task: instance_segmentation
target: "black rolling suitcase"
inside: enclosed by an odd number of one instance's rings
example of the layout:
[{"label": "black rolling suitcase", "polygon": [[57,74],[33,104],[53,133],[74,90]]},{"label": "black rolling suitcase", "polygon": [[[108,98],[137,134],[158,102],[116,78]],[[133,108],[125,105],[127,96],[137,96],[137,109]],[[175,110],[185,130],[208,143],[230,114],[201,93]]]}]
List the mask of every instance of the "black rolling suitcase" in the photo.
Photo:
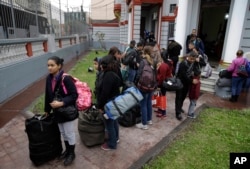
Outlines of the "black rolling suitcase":
[{"label": "black rolling suitcase", "polygon": [[30,119],[26,119],[25,124],[25,130],[28,136],[29,144],[29,153],[31,161],[37,166],[45,163],[49,161],[54,159],[60,155],[62,151],[62,146],[59,129],[57,124],[54,120],[53,114],[46,117],[42,115],[36,115]]}]

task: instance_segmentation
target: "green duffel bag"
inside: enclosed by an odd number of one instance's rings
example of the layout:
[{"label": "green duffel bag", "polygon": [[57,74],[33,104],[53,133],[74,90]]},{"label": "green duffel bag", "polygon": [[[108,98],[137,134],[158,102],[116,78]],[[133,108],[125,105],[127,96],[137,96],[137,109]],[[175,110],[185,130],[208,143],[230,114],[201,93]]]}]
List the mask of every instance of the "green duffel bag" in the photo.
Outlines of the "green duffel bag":
[{"label": "green duffel bag", "polygon": [[102,144],[103,142],[104,144],[105,132],[105,128],[103,119],[101,115],[98,110],[99,109],[96,109],[94,105],[88,109],[84,111],[80,111],[79,113],[78,122],[78,130],[81,140],[84,144],[85,145],[89,147]]}]

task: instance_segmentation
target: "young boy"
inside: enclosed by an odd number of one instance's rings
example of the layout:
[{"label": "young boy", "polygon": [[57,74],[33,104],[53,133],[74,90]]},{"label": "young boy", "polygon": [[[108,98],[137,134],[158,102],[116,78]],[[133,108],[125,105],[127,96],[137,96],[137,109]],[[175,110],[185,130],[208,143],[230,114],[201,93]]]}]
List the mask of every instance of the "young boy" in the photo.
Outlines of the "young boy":
[{"label": "young boy", "polygon": [[202,57],[203,56],[198,55],[194,63],[193,70],[193,79],[194,79],[198,82],[196,83],[192,83],[189,89],[189,96],[190,102],[188,112],[188,118],[196,118],[196,114],[195,116],[194,111],[196,104],[196,103],[200,95],[200,91],[201,81],[200,83],[201,67],[205,65],[207,65]]}]

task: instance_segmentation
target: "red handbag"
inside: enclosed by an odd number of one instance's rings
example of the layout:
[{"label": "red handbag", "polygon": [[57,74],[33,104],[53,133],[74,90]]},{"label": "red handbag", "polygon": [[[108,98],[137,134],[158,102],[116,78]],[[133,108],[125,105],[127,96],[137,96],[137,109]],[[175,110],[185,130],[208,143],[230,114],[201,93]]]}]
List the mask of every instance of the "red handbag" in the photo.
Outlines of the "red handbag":
[{"label": "red handbag", "polygon": [[160,91],[157,91],[157,93],[156,91],[152,97],[152,106],[158,108],[162,110],[166,110],[167,106],[167,97],[162,95]]},{"label": "red handbag", "polygon": [[158,107],[156,106],[157,104],[157,98],[156,100],[157,96],[157,93],[155,92],[152,97],[152,107],[156,107],[154,108]]}]

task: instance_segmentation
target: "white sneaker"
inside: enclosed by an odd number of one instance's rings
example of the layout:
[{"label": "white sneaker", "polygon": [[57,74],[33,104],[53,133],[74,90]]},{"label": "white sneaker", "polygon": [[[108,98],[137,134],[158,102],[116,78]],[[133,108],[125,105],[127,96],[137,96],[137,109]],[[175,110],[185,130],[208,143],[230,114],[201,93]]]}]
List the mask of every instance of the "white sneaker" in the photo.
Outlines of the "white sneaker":
[{"label": "white sneaker", "polygon": [[140,129],[147,130],[149,128],[148,125],[144,125],[141,123],[137,124],[136,123],[136,127]]},{"label": "white sneaker", "polygon": [[147,124],[152,125],[152,123],[153,125],[152,120],[151,120],[147,122]]}]

